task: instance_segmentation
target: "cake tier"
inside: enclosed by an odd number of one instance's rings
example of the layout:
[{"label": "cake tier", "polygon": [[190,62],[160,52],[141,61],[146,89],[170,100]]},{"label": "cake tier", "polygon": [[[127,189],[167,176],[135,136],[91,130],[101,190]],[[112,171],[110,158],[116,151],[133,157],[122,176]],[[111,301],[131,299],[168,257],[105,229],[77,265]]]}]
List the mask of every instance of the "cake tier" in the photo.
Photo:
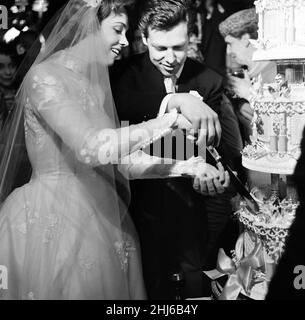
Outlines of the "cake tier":
[{"label": "cake tier", "polygon": [[[289,84],[289,88],[290,90],[288,96],[285,96],[283,91],[281,91],[275,83],[263,83],[263,92],[262,96],[257,97],[254,102],[254,107],[259,111],[261,103],[270,103],[266,108],[272,107],[272,113],[274,113],[277,108],[286,109],[287,104],[294,103],[298,110],[302,107],[300,112],[305,113],[305,83],[295,84]],[[275,91],[270,91],[272,87]],[[288,108],[291,109],[291,107]]]},{"label": "cake tier", "polygon": [[272,174],[277,174],[292,175],[294,172],[295,167],[297,162],[296,160],[290,157],[286,156],[284,160],[282,160],[279,156],[273,157],[266,155],[261,158],[257,159],[244,156],[242,158],[242,165],[248,169],[250,170],[267,173]]},{"label": "cake tier", "polygon": [[305,123],[305,102],[292,99],[299,99],[304,93],[304,88],[301,90],[294,90],[294,94],[289,99],[281,96],[277,97],[264,96],[251,103],[254,111],[252,137],[251,138],[252,143],[244,148],[243,153],[243,165],[248,169],[267,173],[282,174],[293,174],[297,161],[300,155],[300,144]]},{"label": "cake tier", "polygon": [[264,247],[266,248],[268,255],[277,261],[283,252],[287,235],[290,227],[295,217],[296,210],[299,204],[300,203],[286,200],[280,201],[280,199],[276,205],[274,200],[267,200],[263,202],[257,200],[259,204],[260,210],[257,214],[253,214],[247,207],[245,202],[241,201],[240,208],[235,214],[239,220],[245,227],[247,229],[251,231],[259,237],[264,243]]},{"label": "cake tier", "polygon": [[297,46],[299,45],[287,46],[276,45],[272,48],[263,50],[264,49],[259,49],[253,53],[253,60],[256,61],[277,60],[305,60],[305,46]]},{"label": "cake tier", "polygon": [[254,57],[255,60],[270,60],[293,59],[305,59],[305,18],[305,0],[257,0],[255,3],[258,16],[258,38],[257,45],[259,50]]}]

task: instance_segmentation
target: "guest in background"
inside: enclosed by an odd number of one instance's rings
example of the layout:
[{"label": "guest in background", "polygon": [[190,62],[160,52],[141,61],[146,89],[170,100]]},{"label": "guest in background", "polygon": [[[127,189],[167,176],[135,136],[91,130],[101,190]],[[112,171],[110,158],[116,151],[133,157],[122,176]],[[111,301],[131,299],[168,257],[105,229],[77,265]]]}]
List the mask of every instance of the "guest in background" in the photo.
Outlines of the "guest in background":
[{"label": "guest in background", "polygon": [[144,44],[143,41],[141,32],[138,28],[133,31],[133,32],[130,43],[131,43],[131,54],[140,54],[146,52],[147,48]]},{"label": "guest in background", "polygon": [[1,129],[7,117],[12,110],[14,105],[16,89],[15,80],[15,75],[17,67],[16,62],[16,56],[14,53],[14,49],[12,45],[1,41],[0,46],[0,129]]},{"label": "guest in background", "polygon": [[[206,1],[192,0],[190,14],[191,18],[190,37],[187,56],[212,68],[222,74],[226,74],[224,61],[226,45],[218,29],[219,24],[226,16],[226,12],[218,1]],[[220,146],[220,151],[232,167],[239,173],[242,179],[244,174],[241,164],[241,152],[243,147],[241,134],[238,121],[231,102],[224,93],[221,100],[220,116],[219,118],[222,129],[222,139],[223,143]],[[216,49],[217,46],[222,48],[221,48]],[[213,55],[213,59],[209,60]],[[204,51],[205,56],[202,55]]]},{"label": "guest in background", "polygon": [[187,56],[202,63],[204,59],[200,50],[199,49],[199,45],[201,44],[202,40],[202,22],[203,16],[199,9],[202,5],[201,1],[197,0],[191,0],[190,3],[189,17],[190,21],[189,33],[190,33],[188,49]]},{"label": "guest in background", "polygon": [[[258,39],[258,17],[254,8],[242,10],[233,14],[220,24],[219,29],[227,45],[227,54],[231,56],[236,64],[248,70],[242,70],[241,75],[237,76],[228,75],[228,80],[230,88],[239,99],[231,99],[234,105],[235,111],[240,123],[244,143],[246,144],[251,142],[253,112],[250,101],[255,93],[254,85],[260,78],[262,84],[274,82],[277,72],[276,63],[272,61],[253,61],[253,53],[257,50],[252,41]],[[271,187],[271,176],[263,173],[251,170],[245,170],[245,174],[250,191],[254,188],[258,188],[265,196],[269,195]]]},{"label": "guest in background", "polygon": [[251,123],[253,115],[253,111],[249,103],[251,93],[252,83],[256,81],[259,75],[261,75],[263,83],[269,83],[273,82],[276,75],[276,63],[269,61],[252,61],[253,53],[257,50],[250,41],[251,39],[256,40],[258,37],[258,18],[254,8],[249,8],[251,9],[242,10],[230,16],[220,24],[219,29],[227,45],[227,54],[231,56],[240,66],[245,66],[249,70],[244,72],[242,78],[231,76],[229,76],[229,83],[234,93],[239,97],[236,108],[237,115],[245,133],[244,138],[245,141],[249,141],[249,137],[251,133]]},{"label": "guest in background", "polygon": [[225,51],[226,45],[218,30],[219,23],[227,17],[227,14],[222,5],[216,0],[209,0],[203,1],[193,0],[193,19],[195,28],[193,38],[196,34],[197,47],[199,52],[197,56],[202,57],[203,63],[208,67],[214,70],[220,74],[225,76]]}]

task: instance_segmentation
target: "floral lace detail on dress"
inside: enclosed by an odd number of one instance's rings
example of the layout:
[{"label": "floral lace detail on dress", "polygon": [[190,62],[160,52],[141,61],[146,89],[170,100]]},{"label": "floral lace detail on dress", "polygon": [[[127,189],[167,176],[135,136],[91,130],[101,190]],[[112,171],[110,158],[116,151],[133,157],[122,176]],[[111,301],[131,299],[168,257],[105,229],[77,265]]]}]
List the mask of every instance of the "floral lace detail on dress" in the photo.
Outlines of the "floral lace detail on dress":
[{"label": "floral lace detail on dress", "polygon": [[60,233],[58,231],[58,226],[59,220],[58,216],[54,214],[50,214],[46,217],[48,221],[46,228],[45,226],[44,233],[43,242],[46,244],[50,243],[53,238]]},{"label": "floral lace detail on dress", "polygon": [[79,102],[81,106],[84,111],[87,111],[89,107],[92,108],[96,105],[95,104],[89,92],[89,85],[87,81],[86,82],[86,77],[84,76],[85,70],[83,65],[76,60],[78,59],[74,58],[74,60],[72,57],[68,59],[63,61],[63,65],[67,68],[80,75],[84,75],[79,79],[80,83],[79,87],[83,89],[79,92],[80,97]]},{"label": "floral lace detail on dress", "polygon": [[42,145],[45,132],[44,131],[41,126],[41,125],[38,121],[37,117],[30,103],[29,98],[27,98],[25,107],[24,108],[24,123],[25,137],[28,138],[32,137],[35,144],[38,145]]},{"label": "floral lace detail on dress", "polygon": [[58,215],[52,213],[44,217],[40,217],[39,213],[31,208],[31,205],[29,201],[26,201],[22,209],[25,213],[25,217],[23,214],[20,219],[15,225],[15,229],[23,235],[27,235],[30,227],[35,225],[39,227],[43,232],[43,236],[42,243],[46,244],[50,243],[54,238],[60,234],[59,228],[59,224],[60,220]]},{"label": "floral lace detail on dress", "polygon": [[28,229],[31,225],[36,223],[38,221],[39,217],[39,213],[35,211],[31,210],[31,207],[29,202],[27,200],[23,206],[23,211],[25,211],[25,216],[26,214],[25,220],[24,220],[16,225],[15,227],[17,231],[24,235],[26,235],[28,231]]},{"label": "floral lace detail on dress", "polygon": [[117,255],[118,254],[120,261],[121,265],[121,269],[125,272],[127,272],[128,268],[130,252],[135,251],[136,251],[136,248],[133,246],[132,245],[130,241],[118,241],[114,244]]},{"label": "floral lace detail on dress", "polygon": [[89,90],[85,88],[81,90],[80,97],[82,109],[85,111],[88,110],[88,107],[92,108],[92,107],[96,106],[95,105],[88,91]]},{"label": "floral lace detail on dress", "polygon": [[[52,76],[46,76],[40,79],[36,74],[33,78],[33,83],[32,88],[35,89],[39,86],[43,85],[52,86],[57,86],[58,88],[62,88],[62,86],[59,86],[56,78]],[[54,95],[54,92],[52,92],[52,95]]]},{"label": "floral lace detail on dress", "polygon": [[65,88],[63,82],[59,80],[55,77],[50,75],[44,76],[40,78],[38,75],[34,75],[32,79],[32,89],[34,89],[34,96],[36,91],[38,95],[40,90],[43,90],[43,100],[38,102],[37,101],[38,105],[36,106],[38,111],[43,108],[44,108],[45,103],[48,106],[49,103],[53,101],[57,101],[60,96],[64,94],[65,94]]},{"label": "floral lace detail on dress", "polygon": [[80,151],[80,158],[79,160],[87,164],[92,165],[115,163],[119,162],[118,161],[118,150],[115,146],[118,144],[113,141],[118,138],[115,130],[110,129],[106,130],[101,130],[98,134],[90,135],[86,140]]}]

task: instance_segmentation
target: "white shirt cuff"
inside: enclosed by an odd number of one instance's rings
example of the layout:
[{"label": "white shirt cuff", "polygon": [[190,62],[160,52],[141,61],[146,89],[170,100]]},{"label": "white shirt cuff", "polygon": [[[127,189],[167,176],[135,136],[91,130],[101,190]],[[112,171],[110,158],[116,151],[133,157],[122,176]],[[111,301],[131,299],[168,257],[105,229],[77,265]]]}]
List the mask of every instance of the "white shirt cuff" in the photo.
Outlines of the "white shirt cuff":
[{"label": "white shirt cuff", "polygon": [[169,94],[167,94],[163,99],[160,106],[158,116],[159,117],[163,116],[166,113],[167,109],[168,103],[173,94],[171,93]]},{"label": "white shirt cuff", "polygon": [[[159,117],[163,116],[166,113],[167,109],[168,103],[173,94],[174,93],[169,93],[171,94],[167,94],[163,99],[160,106],[158,116]],[[201,100],[203,100],[203,98],[197,91],[193,90],[192,90],[188,93],[200,99]]]}]

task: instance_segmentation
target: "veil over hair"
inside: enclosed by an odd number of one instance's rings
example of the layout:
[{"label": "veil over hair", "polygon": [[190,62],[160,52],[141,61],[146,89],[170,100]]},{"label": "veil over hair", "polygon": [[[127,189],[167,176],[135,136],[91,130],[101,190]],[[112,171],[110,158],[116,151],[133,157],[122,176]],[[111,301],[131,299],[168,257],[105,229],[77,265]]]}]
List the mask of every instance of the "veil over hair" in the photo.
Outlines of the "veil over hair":
[{"label": "veil over hair", "polygon": [[[34,290],[31,286],[36,282],[39,296],[45,298],[58,298],[62,289],[62,283],[69,280],[69,274],[77,272],[75,266],[80,261],[73,261],[79,258],[78,252],[91,252],[98,245],[103,248],[107,247],[105,259],[111,260],[113,269],[116,262],[112,255],[113,245],[121,257],[123,268],[125,259],[124,250],[127,239],[133,239],[137,243],[135,230],[126,213],[129,202],[129,184],[113,164],[100,166],[75,161],[75,148],[85,133],[80,131],[82,120],[80,113],[92,121],[88,132],[119,127],[109,80],[105,37],[101,30],[101,20],[111,12],[119,13],[124,12],[126,5],[130,5],[132,1],[120,0],[70,0],[52,22],[53,28],[46,40],[44,48],[40,52],[26,75],[16,95],[16,105],[0,135],[0,236],[1,250],[5,250],[4,245],[11,249],[10,238],[1,240],[2,227],[11,223],[6,220],[11,219],[26,236],[25,247],[21,253],[24,258],[21,279],[26,279],[20,290],[25,294]],[[81,107],[73,123],[74,136],[69,137],[70,146],[63,142],[59,134],[54,133],[54,155],[44,147],[43,152],[31,152],[45,143],[43,133],[35,124],[33,118],[38,119],[43,129],[50,130],[50,126],[39,114],[27,109],[32,91],[36,89],[40,90],[40,85],[46,85],[45,95],[36,101],[36,105],[52,109],[52,98],[56,100],[56,122],[61,131],[65,129],[65,102],[70,110]],[[130,298],[125,293],[131,291],[130,284],[137,285],[138,279],[128,280],[129,275],[125,273],[124,280],[119,273],[115,282],[112,278],[94,279],[92,287],[96,287],[95,281],[103,283],[102,292],[88,292],[87,298],[105,296],[107,291],[122,292],[121,296],[125,299]],[[58,265],[58,258],[55,253],[45,257],[43,244],[51,241],[56,248],[63,244],[72,246],[66,248],[64,265],[68,266],[58,280],[56,272],[52,273],[48,266]],[[48,169],[49,159],[65,159],[70,173],[78,178],[77,183],[67,173],[65,188]],[[18,170],[27,152],[33,169],[32,177],[26,189],[22,189],[21,195],[16,181]],[[34,233],[27,232],[23,223],[18,224],[18,211],[6,207],[23,198],[29,199],[24,205],[28,227],[36,228],[35,222],[40,221],[37,227],[48,226]],[[48,176],[46,185],[40,177],[42,166]],[[39,180],[38,187],[32,195],[33,177]],[[27,139],[27,135],[35,137],[37,146]],[[12,212],[11,217],[1,218],[3,212]],[[101,222],[92,225],[91,216]],[[11,279],[20,288],[20,279]],[[101,232],[95,233],[91,231],[100,228]],[[56,216],[59,209],[64,214]],[[41,211],[49,214],[38,216]],[[108,298],[117,298],[109,293]],[[14,257],[22,255],[15,252]],[[103,116],[95,119],[95,115]],[[50,25],[45,28],[50,31]],[[12,253],[6,253],[11,258]],[[140,268],[136,274],[141,274]],[[96,252],[103,249],[96,248]],[[63,170],[59,165],[58,170]]]},{"label": "veil over hair", "polygon": [[[33,46],[32,50],[29,51],[19,69],[24,70],[23,66],[28,65],[29,59],[35,60],[30,67],[26,68],[31,70],[41,63],[45,63],[52,60],[58,54],[67,52],[66,61],[60,60],[63,64],[70,61],[69,49],[86,40],[86,44],[84,47],[84,57],[80,54],[75,58],[85,69],[85,76],[99,101],[99,105],[103,112],[107,115],[107,120],[103,128],[117,128],[119,124],[116,111],[113,100],[110,86],[104,41],[104,36],[100,30],[100,25],[103,18],[109,14],[111,10],[119,13],[131,7],[134,1],[130,0],[116,1],[120,4],[116,6],[110,4],[116,2],[109,0],[70,0],[55,16],[44,29],[43,34],[51,31],[46,40],[44,47],[37,55],[37,45]],[[15,186],[19,187],[21,182],[15,180],[22,179],[28,175],[24,170],[29,168],[20,168],[21,163],[26,157],[25,151],[24,132],[24,108],[26,104],[27,95],[26,88],[27,74],[23,80],[16,95],[15,107],[13,111],[0,134],[0,205],[5,199]],[[114,173],[107,171],[107,176],[116,181],[125,195],[127,196],[128,184],[114,168]],[[32,54],[36,54],[36,59],[33,59]],[[20,175],[16,178],[18,171]]]}]

